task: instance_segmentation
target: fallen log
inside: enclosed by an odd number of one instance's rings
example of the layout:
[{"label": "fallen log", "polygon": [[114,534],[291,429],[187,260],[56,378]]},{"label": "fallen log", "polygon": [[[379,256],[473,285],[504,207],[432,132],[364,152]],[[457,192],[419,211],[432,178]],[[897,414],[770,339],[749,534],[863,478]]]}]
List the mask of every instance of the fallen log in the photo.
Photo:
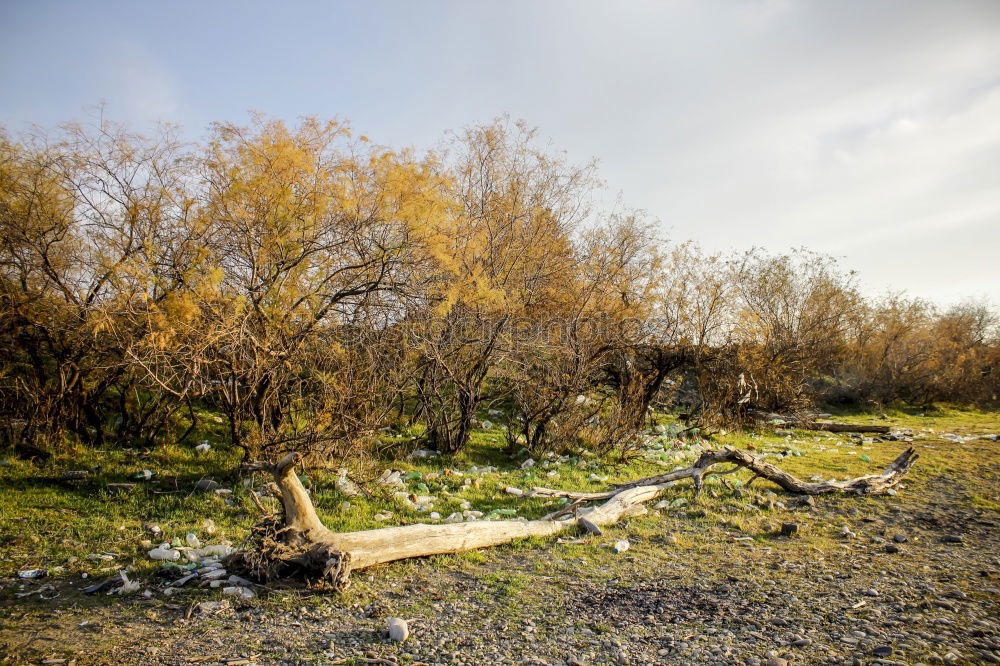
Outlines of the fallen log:
[{"label": "fallen log", "polygon": [[[692,479],[697,493],[707,476],[746,469],[790,492],[811,495],[836,492],[849,492],[866,495],[882,494],[899,482],[919,456],[910,447],[882,472],[844,481],[807,483],[745,451],[730,449],[704,452],[691,467],[618,485],[603,493],[579,493],[542,488],[533,489],[531,496],[566,497],[575,500],[572,504],[539,520],[519,521],[477,521],[448,524],[422,524],[343,533],[331,532],[318,518],[313,503],[294,470],[301,457],[296,453],[289,454],[276,463],[250,463],[244,468],[271,472],[283,506],[283,518],[265,522],[255,528],[248,547],[231,557],[230,563],[261,579],[300,575],[313,582],[320,582],[339,590],[347,585],[352,570],[401,559],[465,551],[502,544],[524,537],[551,536],[574,527],[581,527],[580,520],[585,517],[590,529],[613,524],[625,517],[646,512],[643,505],[683,479]],[[711,469],[717,464],[734,464],[733,468],[720,471]],[[598,506],[583,507],[582,503],[595,500],[602,501]]]},{"label": "fallen log", "polygon": [[851,432],[860,433],[887,434],[891,431],[889,426],[871,425],[858,425],[842,423],[835,423],[809,422],[808,423],[792,424],[792,427],[801,429],[834,432]]}]

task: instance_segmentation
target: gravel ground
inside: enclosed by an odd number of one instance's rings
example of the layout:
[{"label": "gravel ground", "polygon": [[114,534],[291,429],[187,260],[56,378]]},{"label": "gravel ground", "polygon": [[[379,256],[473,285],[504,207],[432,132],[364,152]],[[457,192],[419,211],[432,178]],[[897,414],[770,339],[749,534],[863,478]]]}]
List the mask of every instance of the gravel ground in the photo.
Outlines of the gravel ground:
[{"label": "gravel ground", "polygon": [[[200,610],[196,604],[218,597],[204,591],[185,591],[171,597],[85,597],[57,582],[58,597],[45,602],[34,596],[0,606],[0,659],[12,663],[205,663],[648,664],[841,664],[1000,663],[1000,568],[997,511],[978,507],[956,479],[938,475],[920,484],[920,490],[864,503],[853,498],[818,498],[801,525],[840,523],[856,534],[824,549],[799,536],[738,540],[717,524],[676,512],[660,516],[643,528],[624,524],[609,537],[631,539],[632,549],[597,566],[579,556],[603,545],[571,546],[550,542],[495,549],[478,557],[442,558],[383,566],[358,576],[352,589],[342,598],[302,589],[276,590],[249,601],[223,601],[219,611]],[[384,633],[388,616],[410,619],[411,635],[404,643],[389,642]],[[982,482],[995,489],[997,465],[990,463]],[[4,587],[44,585],[6,579]]]}]

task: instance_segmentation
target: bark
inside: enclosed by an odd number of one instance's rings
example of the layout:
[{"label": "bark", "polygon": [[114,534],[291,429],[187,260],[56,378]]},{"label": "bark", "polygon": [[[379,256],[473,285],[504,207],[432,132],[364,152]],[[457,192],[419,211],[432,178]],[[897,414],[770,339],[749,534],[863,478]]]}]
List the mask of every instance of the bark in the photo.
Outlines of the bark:
[{"label": "bark", "polygon": [[[581,517],[598,526],[612,525],[627,516],[646,512],[643,505],[680,480],[691,479],[698,491],[705,477],[714,474],[729,474],[744,468],[792,493],[811,495],[836,492],[849,492],[868,495],[884,493],[899,482],[919,457],[910,447],[882,472],[844,481],[811,483],[802,481],[773,465],[744,451],[732,449],[704,452],[691,467],[619,485],[603,493],[583,493],[535,487],[530,496],[565,497],[575,500],[570,505],[539,520],[521,521],[476,521],[451,524],[423,524],[344,533],[333,532],[321,523],[306,490],[293,469],[302,457],[293,452],[275,464],[251,463],[245,468],[266,470],[272,472],[284,511],[282,523],[262,528],[256,548],[237,555],[251,572],[262,578],[300,573],[313,580],[320,580],[338,589],[345,587],[350,570],[401,559],[464,551],[502,544],[520,538],[536,536],[550,536],[579,525]],[[596,500],[604,503],[584,508],[582,503]],[[732,464],[731,468],[714,470],[719,464]]]}]

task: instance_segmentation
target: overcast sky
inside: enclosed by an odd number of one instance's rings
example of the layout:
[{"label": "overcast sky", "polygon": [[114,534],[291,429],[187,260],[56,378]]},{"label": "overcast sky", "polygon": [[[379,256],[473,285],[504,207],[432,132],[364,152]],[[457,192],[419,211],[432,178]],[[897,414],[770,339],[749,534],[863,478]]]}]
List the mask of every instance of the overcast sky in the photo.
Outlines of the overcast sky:
[{"label": "overcast sky", "polygon": [[1000,1],[834,0],[553,1],[249,2],[74,2],[3,0],[0,5],[0,119],[11,131],[85,117],[85,108],[106,101],[108,115],[141,126],[161,120],[181,123],[191,138],[199,138],[212,120],[244,120],[250,108],[290,119],[304,115],[347,118],[358,131],[385,145],[431,147],[443,133],[507,113],[538,127],[540,134],[579,163],[597,157],[609,194],[656,217],[675,240],[694,239],[710,250],[804,246],[841,257],[872,293],[895,288],[945,304],[975,296],[1000,303]]}]

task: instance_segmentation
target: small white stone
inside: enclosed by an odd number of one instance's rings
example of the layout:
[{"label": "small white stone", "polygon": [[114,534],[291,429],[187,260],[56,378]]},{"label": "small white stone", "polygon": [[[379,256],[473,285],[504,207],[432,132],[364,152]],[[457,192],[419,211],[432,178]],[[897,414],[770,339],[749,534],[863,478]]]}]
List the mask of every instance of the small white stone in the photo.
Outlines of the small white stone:
[{"label": "small white stone", "polygon": [[390,640],[400,642],[405,641],[409,635],[409,630],[406,621],[401,618],[396,617],[388,619],[388,633]]}]

